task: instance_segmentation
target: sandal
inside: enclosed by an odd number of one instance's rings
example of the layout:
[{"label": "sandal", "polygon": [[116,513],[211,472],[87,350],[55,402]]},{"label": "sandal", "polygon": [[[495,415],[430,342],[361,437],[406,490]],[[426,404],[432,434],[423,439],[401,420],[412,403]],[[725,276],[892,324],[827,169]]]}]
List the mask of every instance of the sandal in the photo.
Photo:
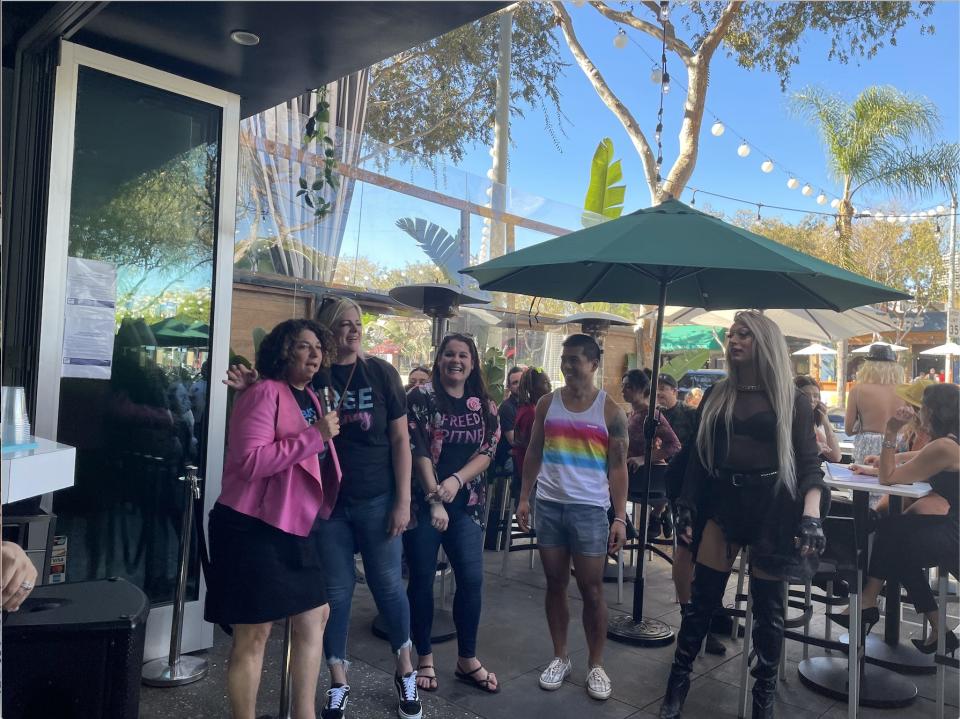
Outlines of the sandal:
[{"label": "sandal", "polygon": [[484,678],[480,679],[474,676],[478,672],[486,669],[481,665],[471,671],[467,672],[463,671],[458,663],[455,672],[455,677],[460,681],[467,683],[488,693],[495,694],[499,692],[499,683],[495,686],[491,687],[491,676],[495,676],[489,670]]},{"label": "sandal", "polygon": [[[438,689],[438,681],[433,665],[422,665],[417,668],[417,685],[419,689],[429,692],[436,692]],[[428,681],[428,685],[424,686],[420,685],[419,680],[424,679]],[[429,669],[433,672],[432,676],[422,674],[422,672]]]}]

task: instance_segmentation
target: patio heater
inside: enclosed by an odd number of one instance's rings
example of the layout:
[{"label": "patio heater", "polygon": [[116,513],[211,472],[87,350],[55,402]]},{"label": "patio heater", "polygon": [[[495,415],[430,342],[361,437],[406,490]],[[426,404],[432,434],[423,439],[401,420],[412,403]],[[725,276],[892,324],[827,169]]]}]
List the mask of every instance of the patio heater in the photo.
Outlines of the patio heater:
[{"label": "patio heater", "polygon": [[[426,283],[399,286],[389,290],[389,295],[402,304],[418,309],[431,318],[432,326],[431,345],[434,353],[447,333],[450,318],[456,316],[458,308],[463,304],[486,304],[490,301],[488,293],[435,283]],[[444,574],[441,572],[441,602],[434,612],[431,641],[437,643],[450,640],[457,636],[451,613],[445,608],[446,596]],[[372,630],[375,635],[383,639],[388,639],[388,633],[382,616],[378,614],[373,621]]]}]

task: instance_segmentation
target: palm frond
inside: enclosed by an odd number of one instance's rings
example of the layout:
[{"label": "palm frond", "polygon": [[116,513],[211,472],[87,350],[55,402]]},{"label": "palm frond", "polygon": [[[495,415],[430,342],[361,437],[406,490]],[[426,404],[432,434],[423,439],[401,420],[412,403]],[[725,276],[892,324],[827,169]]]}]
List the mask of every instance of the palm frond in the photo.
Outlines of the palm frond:
[{"label": "palm frond", "polygon": [[960,169],[960,145],[953,143],[941,143],[928,149],[919,149],[914,147],[892,148],[876,154],[870,168],[870,173],[859,179],[860,183],[853,191],[865,187],[885,188],[891,190],[903,198],[915,198],[919,193],[938,190],[947,190],[956,185]]},{"label": "palm frond", "polygon": [[412,218],[406,217],[397,220],[395,225],[416,240],[423,250],[436,266],[441,269],[449,281],[456,284],[461,279],[458,273],[466,264],[461,252],[459,233],[452,235],[442,227],[423,218]]}]

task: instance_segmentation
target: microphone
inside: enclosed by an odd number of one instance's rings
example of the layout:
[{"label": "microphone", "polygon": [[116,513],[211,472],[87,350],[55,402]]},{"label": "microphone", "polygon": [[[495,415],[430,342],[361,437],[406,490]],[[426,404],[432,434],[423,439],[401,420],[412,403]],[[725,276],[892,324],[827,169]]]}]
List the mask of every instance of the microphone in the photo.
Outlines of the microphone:
[{"label": "microphone", "polygon": [[315,375],[312,383],[318,397],[321,407],[322,413],[325,415],[330,412],[334,404],[333,400],[332,379],[331,374],[329,369],[320,369]]}]

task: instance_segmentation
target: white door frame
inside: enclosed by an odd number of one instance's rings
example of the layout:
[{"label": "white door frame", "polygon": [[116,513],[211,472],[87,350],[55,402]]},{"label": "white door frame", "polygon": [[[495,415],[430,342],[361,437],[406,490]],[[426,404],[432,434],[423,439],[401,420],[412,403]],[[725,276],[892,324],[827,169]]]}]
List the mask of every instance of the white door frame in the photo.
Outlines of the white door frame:
[{"label": "white door frame", "polygon": [[[239,144],[240,97],[236,95],[63,40],[55,88],[47,223],[35,431],[37,435],[55,440],[58,422],[74,142],[79,66],[85,66],[222,108],[217,230],[214,263],[213,343],[211,347],[206,467],[201,469],[205,482],[204,519],[219,495],[223,465],[227,388],[215,378],[224,376],[228,365],[231,319],[234,244]],[[188,602],[184,610],[182,649],[187,652],[213,646],[213,626],[202,619],[206,585],[201,573],[198,601]],[[152,607],[147,627],[144,661],[167,655],[173,605]]]}]

